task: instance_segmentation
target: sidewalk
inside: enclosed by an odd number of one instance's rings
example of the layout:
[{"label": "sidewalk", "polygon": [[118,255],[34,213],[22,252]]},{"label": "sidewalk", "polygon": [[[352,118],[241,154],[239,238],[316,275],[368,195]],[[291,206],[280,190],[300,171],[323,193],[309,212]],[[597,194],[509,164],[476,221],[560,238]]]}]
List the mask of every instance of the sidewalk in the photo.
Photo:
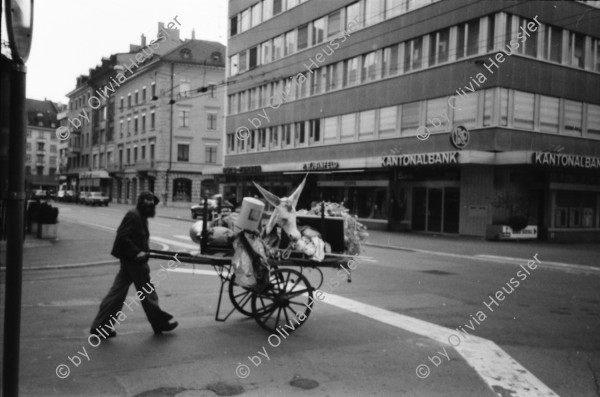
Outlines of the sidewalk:
[{"label": "sidewalk", "polygon": [[[544,261],[583,265],[600,268],[600,244],[562,244],[539,241],[487,241],[482,238],[471,237],[392,232],[369,230],[368,246],[407,250],[430,251],[470,256],[485,255],[518,258],[530,258],[537,253],[540,260]],[[79,224],[60,222],[59,241],[48,241],[35,239],[33,235],[27,235],[24,246],[24,268],[32,268],[82,266],[97,264],[117,263],[116,259],[112,257],[106,247],[112,246],[114,235]],[[191,219],[189,208],[174,208],[158,205],[156,218],[174,219],[191,223],[199,221]],[[127,209],[132,205],[114,204],[112,206]]]}]

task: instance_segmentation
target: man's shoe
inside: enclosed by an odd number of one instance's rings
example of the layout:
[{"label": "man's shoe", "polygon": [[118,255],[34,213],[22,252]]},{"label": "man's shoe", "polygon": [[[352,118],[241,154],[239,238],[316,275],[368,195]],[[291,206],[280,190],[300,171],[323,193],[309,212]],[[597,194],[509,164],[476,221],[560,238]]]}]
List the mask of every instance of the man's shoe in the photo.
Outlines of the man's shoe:
[{"label": "man's shoe", "polygon": [[153,332],[157,335],[161,334],[162,332],[166,332],[174,330],[178,325],[178,322],[176,321],[171,321],[173,322],[169,322],[162,328],[153,330],[155,331]]},{"label": "man's shoe", "polygon": [[114,331],[109,331],[107,335],[94,329],[90,331],[90,334],[92,334],[104,339],[116,337],[117,335],[118,334]]}]

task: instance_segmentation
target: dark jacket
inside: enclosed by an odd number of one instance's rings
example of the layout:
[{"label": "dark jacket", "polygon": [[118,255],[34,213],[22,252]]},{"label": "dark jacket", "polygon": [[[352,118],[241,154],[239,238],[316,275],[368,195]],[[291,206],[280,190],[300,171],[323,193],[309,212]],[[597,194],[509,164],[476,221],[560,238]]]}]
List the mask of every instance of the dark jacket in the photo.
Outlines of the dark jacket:
[{"label": "dark jacket", "polygon": [[139,252],[144,251],[149,252],[149,233],[147,219],[143,218],[136,208],[127,212],[118,229],[111,253],[114,256],[122,260],[131,261],[136,257]]}]

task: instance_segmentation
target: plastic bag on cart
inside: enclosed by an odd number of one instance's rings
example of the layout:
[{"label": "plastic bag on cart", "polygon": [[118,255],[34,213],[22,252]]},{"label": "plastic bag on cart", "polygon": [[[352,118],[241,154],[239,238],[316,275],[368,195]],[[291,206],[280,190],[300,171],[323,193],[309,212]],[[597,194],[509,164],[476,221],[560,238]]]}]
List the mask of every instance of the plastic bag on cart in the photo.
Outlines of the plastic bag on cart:
[{"label": "plastic bag on cart", "polygon": [[238,234],[233,243],[235,252],[232,259],[232,263],[234,267],[235,281],[239,286],[250,288],[259,289],[263,287],[267,284],[269,274],[266,255],[263,243],[258,237],[243,232]]}]

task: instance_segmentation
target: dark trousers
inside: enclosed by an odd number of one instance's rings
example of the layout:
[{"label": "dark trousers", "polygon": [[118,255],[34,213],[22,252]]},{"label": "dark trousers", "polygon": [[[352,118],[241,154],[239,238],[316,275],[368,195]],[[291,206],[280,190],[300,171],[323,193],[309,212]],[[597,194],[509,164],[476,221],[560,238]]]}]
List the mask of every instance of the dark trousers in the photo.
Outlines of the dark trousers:
[{"label": "dark trousers", "polygon": [[137,291],[141,291],[144,297],[141,303],[143,309],[154,331],[161,331],[174,316],[160,309],[158,301],[158,296],[154,289],[153,285],[150,281],[150,269],[148,263],[125,262],[121,259],[121,266],[119,271],[108,294],[101,303],[99,311],[92,325],[91,330],[106,324],[111,324],[111,315],[117,318],[116,314],[123,308],[123,303],[126,299],[131,311],[136,309],[136,304],[131,302],[134,298],[139,303],[135,295],[127,299],[127,293],[132,282]]}]

